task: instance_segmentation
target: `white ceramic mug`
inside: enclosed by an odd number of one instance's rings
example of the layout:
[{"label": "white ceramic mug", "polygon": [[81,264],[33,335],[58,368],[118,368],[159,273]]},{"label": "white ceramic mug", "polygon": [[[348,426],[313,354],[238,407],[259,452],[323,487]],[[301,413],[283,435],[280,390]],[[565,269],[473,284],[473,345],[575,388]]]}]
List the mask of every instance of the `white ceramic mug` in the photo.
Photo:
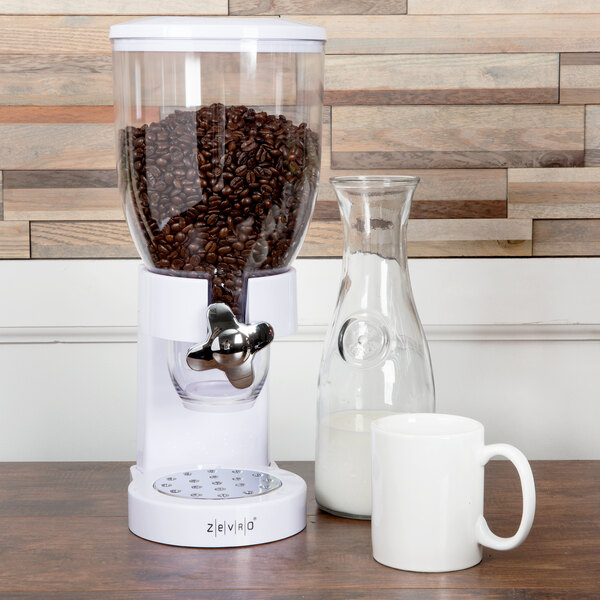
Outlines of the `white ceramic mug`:
[{"label": "white ceramic mug", "polygon": [[[378,562],[394,568],[412,571],[431,572],[452,571],[471,567],[482,560],[482,546],[500,550],[512,549],[522,543],[531,529],[535,511],[535,490],[532,472],[526,457],[516,448],[507,444],[484,445],[484,428],[481,423],[465,417],[437,414],[400,414],[375,420],[372,424],[372,530],[373,556]],[[484,483],[484,466],[494,456],[504,456],[514,464],[520,477],[523,497],[523,512],[520,525],[515,535],[508,538],[499,537],[491,532],[483,515]]]}]

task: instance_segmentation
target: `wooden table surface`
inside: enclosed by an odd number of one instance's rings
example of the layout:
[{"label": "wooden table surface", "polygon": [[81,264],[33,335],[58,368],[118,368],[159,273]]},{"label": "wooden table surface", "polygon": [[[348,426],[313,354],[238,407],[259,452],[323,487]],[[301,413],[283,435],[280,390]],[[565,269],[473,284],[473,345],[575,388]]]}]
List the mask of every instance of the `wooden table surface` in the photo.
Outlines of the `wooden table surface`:
[{"label": "wooden table surface", "polygon": [[[144,600],[198,599],[271,600],[351,600],[367,598],[402,600],[509,599],[513,600],[588,599],[600,598],[600,461],[533,461],[538,498],[536,519],[527,541],[518,549],[506,552],[485,550],[482,564],[463,571],[441,574],[425,574],[397,571],[377,564],[371,555],[369,522],[341,519],[322,513],[314,503],[312,462],[280,463],[301,475],[309,482],[308,524],[306,530],[289,539],[265,545],[231,549],[193,549],[165,546],[143,540],[128,532],[126,490],[129,476],[127,463],[0,463],[0,599],[99,600],[111,599]],[[500,535],[510,535],[517,527],[521,504],[518,478],[510,463],[496,461],[486,467],[486,516],[492,529]]]}]

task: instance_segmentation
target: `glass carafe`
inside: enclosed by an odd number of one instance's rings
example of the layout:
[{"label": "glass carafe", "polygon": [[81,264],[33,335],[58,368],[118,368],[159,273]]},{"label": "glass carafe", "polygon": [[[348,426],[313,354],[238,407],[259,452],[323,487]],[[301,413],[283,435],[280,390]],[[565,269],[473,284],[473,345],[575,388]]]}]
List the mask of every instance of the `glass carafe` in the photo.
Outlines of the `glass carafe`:
[{"label": "glass carafe", "polygon": [[357,518],[371,518],[371,501],[370,423],[375,419],[398,412],[432,412],[434,408],[434,385],[428,347],[413,299],[406,257],[406,231],[412,196],[419,180],[415,177],[393,176],[364,176],[360,177],[338,177],[330,179],[337,194],[344,230],[343,274],[339,297],[325,346],[319,379],[318,422],[316,464],[316,499],[321,508],[336,515]]}]

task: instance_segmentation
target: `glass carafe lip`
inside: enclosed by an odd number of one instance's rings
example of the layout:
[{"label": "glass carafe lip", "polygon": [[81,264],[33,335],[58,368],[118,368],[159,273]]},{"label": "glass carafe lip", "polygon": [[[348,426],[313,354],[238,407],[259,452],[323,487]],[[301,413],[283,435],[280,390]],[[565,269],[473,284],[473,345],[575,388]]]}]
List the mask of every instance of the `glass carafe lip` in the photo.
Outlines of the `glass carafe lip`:
[{"label": "glass carafe lip", "polygon": [[329,182],[336,187],[340,189],[357,189],[366,188],[374,186],[389,188],[396,188],[416,187],[421,179],[417,176],[407,175],[355,175],[349,176],[337,176],[329,178]]}]

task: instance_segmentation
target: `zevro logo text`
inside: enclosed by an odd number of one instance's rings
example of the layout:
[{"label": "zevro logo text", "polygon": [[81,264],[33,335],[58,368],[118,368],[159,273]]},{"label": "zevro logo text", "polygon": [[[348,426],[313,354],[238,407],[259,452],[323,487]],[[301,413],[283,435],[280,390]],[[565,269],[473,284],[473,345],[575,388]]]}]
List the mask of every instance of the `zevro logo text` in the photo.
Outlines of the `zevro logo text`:
[{"label": "zevro logo text", "polygon": [[230,535],[244,535],[254,530],[256,523],[256,516],[252,519],[248,519],[229,521],[224,520],[222,521],[215,520],[211,522],[207,523],[206,533],[212,534],[216,537]]}]

